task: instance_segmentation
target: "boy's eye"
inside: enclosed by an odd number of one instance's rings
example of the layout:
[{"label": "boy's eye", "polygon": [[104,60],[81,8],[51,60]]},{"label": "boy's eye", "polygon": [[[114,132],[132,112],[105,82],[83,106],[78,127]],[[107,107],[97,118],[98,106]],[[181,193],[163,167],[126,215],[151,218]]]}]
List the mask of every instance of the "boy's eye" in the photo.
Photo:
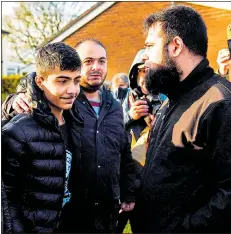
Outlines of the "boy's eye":
[{"label": "boy's eye", "polygon": [[76,79],[74,82],[75,84],[79,84],[80,83],[80,79]]},{"label": "boy's eye", "polygon": [[59,83],[64,84],[68,81],[66,80],[58,80]]},{"label": "boy's eye", "polygon": [[85,63],[91,63],[93,61],[91,60],[86,60]]}]

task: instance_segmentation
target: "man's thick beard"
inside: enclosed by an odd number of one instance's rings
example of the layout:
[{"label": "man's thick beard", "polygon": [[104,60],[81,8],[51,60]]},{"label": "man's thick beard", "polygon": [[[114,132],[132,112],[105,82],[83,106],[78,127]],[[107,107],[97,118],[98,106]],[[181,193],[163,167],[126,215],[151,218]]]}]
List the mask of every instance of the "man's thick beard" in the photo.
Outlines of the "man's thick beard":
[{"label": "man's thick beard", "polygon": [[146,78],[145,80],[146,86],[149,92],[153,94],[157,94],[162,93],[167,95],[168,96],[176,92],[179,87],[180,79],[180,74],[177,69],[175,65],[171,62],[171,64],[165,65],[158,65],[158,68],[152,69],[154,68],[149,68],[148,72],[146,74]]},{"label": "man's thick beard", "polygon": [[80,83],[81,88],[84,92],[89,93],[93,93],[100,89],[102,85],[106,78],[106,75],[103,80],[100,84],[96,85],[90,85],[87,83]]},{"label": "man's thick beard", "polygon": [[94,85],[94,86],[86,84],[82,84],[80,85],[82,90],[87,93],[93,93],[100,89],[101,85]]}]

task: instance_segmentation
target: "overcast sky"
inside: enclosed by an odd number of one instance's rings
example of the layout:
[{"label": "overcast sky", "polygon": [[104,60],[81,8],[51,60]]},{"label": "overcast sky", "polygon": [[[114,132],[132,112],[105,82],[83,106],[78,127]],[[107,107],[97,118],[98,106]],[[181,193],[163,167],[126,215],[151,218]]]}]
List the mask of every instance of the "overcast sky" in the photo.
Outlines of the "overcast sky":
[{"label": "overcast sky", "polygon": [[[202,4],[214,7],[216,7],[231,10],[231,0],[225,2],[220,0],[214,0],[211,2],[199,2]],[[13,13],[13,7],[17,5],[19,3],[15,2],[2,2],[2,14],[4,15],[8,15]],[[85,2],[86,6],[86,8],[88,8],[94,4],[93,2]],[[195,2],[198,0],[194,1]]]},{"label": "overcast sky", "polygon": [[5,15],[11,15],[13,12],[13,6],[17,5],[17,3],[13,2],[2,2],[2,14]]},{"label": "overcast sky", "polygon": [[[18,7],[16,6],[20,3],[18,2],[2,2],[2,15],[12,15],[13,13],[13,7]],[[90,7],[96,3],[97,2],[83,2],[82,4],[84,5],[82,9],[84,10],[82,11],[85,11],[90,8]]]},{"label": "overcast sky", "polygon": [[[12,16],[14,15],[14,11],[13,8],[17,7],[19,4],[19,2],[1,2],[1,4],[2,10],[1,8],[2,14],[2,20],[5,15]],[[78,6],[77,9],[79,9],[78,16],[87,10],[97,2],[84,2],[78,1],[80,2],[75,2],[79,4],[80,4],[80,9]],[[9,43],[8,46],[8,52],[9,56],[13,55],[15,52],[11,49]],[[71,12],[71,10],[75,11],[76,9],[72,8],[70,9],[68,9],[68,13],[72,14],[77,12]]]}]

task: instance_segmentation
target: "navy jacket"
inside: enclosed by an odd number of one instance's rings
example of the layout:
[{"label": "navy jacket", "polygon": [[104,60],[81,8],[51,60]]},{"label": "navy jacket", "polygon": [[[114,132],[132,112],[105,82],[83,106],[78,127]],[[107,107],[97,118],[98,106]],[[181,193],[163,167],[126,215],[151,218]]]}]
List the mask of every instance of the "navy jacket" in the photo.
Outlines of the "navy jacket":
[{"label": "navy jacket", "polygon": [[78,194],[83,192],[84,199],[88,199],[95,202],[115,201],[120,199],[123,201],[134,201],[135,190],[139,187],[140,182],[137,176],[138,169],[131,155],[130,147],[125,130],[123,120],[123,113],[121,105],[113,96],[109,90],[102,90],[102,101],[98,118],[84,94],[81,92],[76,102],[76,106],[81,114],[84,118],[84,128],[82,137],[81,158],[81,162],[82,172],[81,176],[82,182],[82,189],[76,193]]}]

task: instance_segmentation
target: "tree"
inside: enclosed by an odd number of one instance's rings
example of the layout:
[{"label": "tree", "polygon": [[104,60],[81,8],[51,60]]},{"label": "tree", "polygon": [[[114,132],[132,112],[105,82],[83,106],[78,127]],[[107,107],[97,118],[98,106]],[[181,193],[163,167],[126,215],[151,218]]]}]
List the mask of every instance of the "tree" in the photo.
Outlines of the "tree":
[{"label": "tree", "polygon": [[[25,64],[29,64],[33,62],[36,49],[40,44],[47,41],[47,40],[58,32],[68,23],[82,13],[86,8],[86,3],[80,2],[19,2],[18,6],[14,8],[14,16],[3,16],[3,28],[9,32],[9,44],[11,48],[14,53],[11,55],[11,59],[17,60]],[[95,3],[93,2],[90,4],[88,4],[88,8]]]}]

